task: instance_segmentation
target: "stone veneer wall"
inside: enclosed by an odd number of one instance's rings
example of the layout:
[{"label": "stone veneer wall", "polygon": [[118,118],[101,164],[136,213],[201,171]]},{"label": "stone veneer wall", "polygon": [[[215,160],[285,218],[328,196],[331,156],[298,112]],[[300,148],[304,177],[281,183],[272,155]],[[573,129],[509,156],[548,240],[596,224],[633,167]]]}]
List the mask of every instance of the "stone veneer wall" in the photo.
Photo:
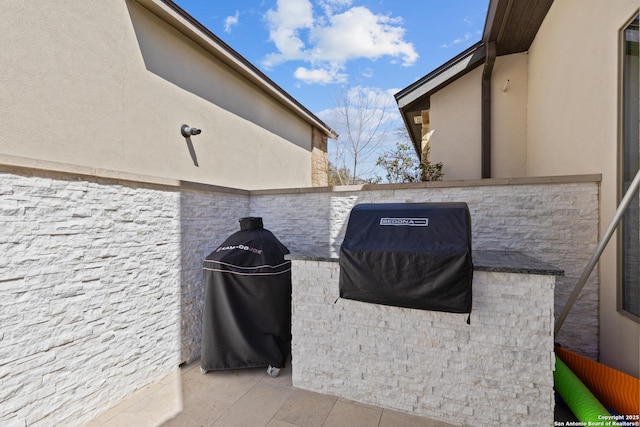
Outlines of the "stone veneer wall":
[{"label": "stone veneer wall", "polygon": [[[573,283],[596,241],[598,217],[598,178],[591,177],[549,185],[548,181],[519,185],[492,179],[493,185],[424,184],[365,188],[276,190],[251,192],[127,175],[78,167],[61,174],[34,169],[4,167],[0,172],[0,250],[4,258],[0,270],[0,425],[79,425],[143,387],[163,377],[180,363],[199,358],[203,290],[202,259],[229,235],[238,230],[238,218],[249,215],[263,216],[266,226],[295,253],[337,254],[350,208],[357,202],[467,201],[472,213],[474,248],[519,250],[566,270],[566,286]],[[597,354],[597,277],[587,285],[583,297],[563,328],[572,334],[562,343],[587,355]],[[110,178],[89,177],[96,173]]]},{"label": "stone veneer wall", "polygon": [[553,346],[553,321],[554,277],[550,276],[475,271],[473,285],[474,302],[469,326],[466,322],[467,315],[400,308],[342,299],[335,301],[338,296],[339,263],[333,262],[293,260],[292,265],[293,297],[292,334],[292,377],[294,386],[441,420],[452,424],[478,427],[509,426],[549,426],[553,424],[554,399],[553,384],[554,355]]},{"label": "stone veneer wall", "polygon": [[[565,277],[559,277],[556,283],[555,314],[559,314],[597,243],[599,232],[599,183],[590,178],[581,182],[561,181],[554,183],[547,179],[513,179],[470,182],[461,182],[459,187],[451,183],[424,185],[372,186],[372,190],[348,189],[341,191],[291,192],[287,194],[265,191],[252,193],[251,214],[264,217],[264,223],[294,254],[316,256],[338,256],[350,210],[356,203],[421,202],[466,202],[469,206],[472,222],[472,237],[473,249],[498,250],[502,249],[520,251],[565,271]],[[598,275],[593,273],[560,332],[557,340],[565,346],[595,360],[598,356],[598,328],[599,286]]]},{"label": "stone veneer wall", "polygon": [[200,355],[203,304],[204,300],[203,261],[216,247],[232,234],[240,230],[238,219],[249,215],[250,197],[246,194],[224,194],[201,190],[184,190],[180,192],[181,197],[180,216],[181,250],[181,263],[177,267],[181,273],[181,299],[180,304],[182,312],[181,327],[182,335],[181,362],[188,362],[198,359]]},{"label": "stone veneer wall", "polygon": [[228,194],[45,173],[0,173],[0,251],[3,257],[0,270],[0,425],[80,425],[137,390],[164,377],[181,363],[199,357],[202,302],[202,260],[222,239],[238,229],[238,217],[248,215],[250,197],[240,194]]},{"label": "stone veneer wall", "polygon": [[313,187],[320,187],[328,185],[328,156],[327,151],[328,141],[327,137],[314,127],[312,130],[312,139],[311,170],[312,178],[311,182]]}]

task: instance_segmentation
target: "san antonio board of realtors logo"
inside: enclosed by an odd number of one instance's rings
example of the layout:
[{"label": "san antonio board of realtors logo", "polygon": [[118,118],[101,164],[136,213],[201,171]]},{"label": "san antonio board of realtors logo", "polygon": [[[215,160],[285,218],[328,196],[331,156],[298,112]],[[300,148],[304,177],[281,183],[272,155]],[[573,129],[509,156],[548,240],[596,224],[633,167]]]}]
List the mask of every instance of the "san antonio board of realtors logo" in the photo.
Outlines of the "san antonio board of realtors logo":
[{"label": "san antonio board of realtors logo", "polygon": [[379,225],[384,226],[408,226],[427,227],[429,222],[429,218],[381,218]]}]

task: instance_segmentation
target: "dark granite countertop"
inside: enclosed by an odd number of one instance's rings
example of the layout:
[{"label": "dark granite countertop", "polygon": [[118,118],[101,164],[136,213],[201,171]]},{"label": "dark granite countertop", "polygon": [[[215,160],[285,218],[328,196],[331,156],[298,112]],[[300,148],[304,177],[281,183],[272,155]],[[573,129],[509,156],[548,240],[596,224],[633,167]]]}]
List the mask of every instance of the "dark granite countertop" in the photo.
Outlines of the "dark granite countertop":
[{"label": "dark granite countertop", "polygon": [[477,271],[502,272],[509,272],[525,274],[536,274],[545,275],[564,276],[564,271],[559,269],[552,265],[517,251],[509,251],[477,250],[472,253],[474,268]]},{"label": "dark granite countertop", "polygon": [[[560,276],[564,276],[564,271],[557,268],[547,263],[517,251],[491,250],[476,250],[471,253],[475,271],[500,272],[508,273],[531,274]],[[336,257],[308,256],[291,254],[285,256],[285,259],[330,262],[337,262],[340,260]]]}]

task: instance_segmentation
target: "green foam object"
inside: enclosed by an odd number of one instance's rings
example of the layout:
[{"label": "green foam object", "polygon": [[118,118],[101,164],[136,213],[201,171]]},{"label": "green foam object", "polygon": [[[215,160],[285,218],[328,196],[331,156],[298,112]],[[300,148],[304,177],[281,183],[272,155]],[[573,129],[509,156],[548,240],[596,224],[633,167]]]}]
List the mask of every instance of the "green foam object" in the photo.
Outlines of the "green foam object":
[{"label": "green foam object", "polygon": [[603,420],[602,416],[609,416],[610,414],[573,372],[556,356],[556,364],[554,374],[555,389],[579,421],[586,422],[590,421],[595,422]]}]

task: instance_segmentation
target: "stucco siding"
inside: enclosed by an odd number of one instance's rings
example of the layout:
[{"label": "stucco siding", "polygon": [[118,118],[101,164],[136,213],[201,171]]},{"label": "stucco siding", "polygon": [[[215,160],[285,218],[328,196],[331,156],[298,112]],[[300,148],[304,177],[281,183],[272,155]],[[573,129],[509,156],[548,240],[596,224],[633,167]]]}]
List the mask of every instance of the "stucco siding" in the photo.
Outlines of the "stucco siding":
[{"label": "stucco siding", "polygon": [[[4,30],[1,41],[3,72],[0,78],[0,103],[12,106],[4,110],[0,122],[0,154],[241,188],[273,188],[311,185],[311,156],[312,126],[135,1],[91,2],[72,0],[64,3],[49,1],[10,2],[4,6],[0,22]],[[202,129],[202,134],[192,137],[190,143],[179,133],[182,123]]]},{"label": "stucco siding", "polygon": [[[481,66],[432,95],[430,99],[431,127],[434,131],[430,141],[432,162],[442,162],[444,166],[445,180],[476,179],[481,178],[481,140],[482,136],[481,113],[481,79],[483,67]],[[520,177],[526,175],[526,147],[528,74],[526,54],[515,54],[496,58],[492,76],[491,105],[492,121],[491,119],[492,178]]]},{"label": "stucco siding", "polygon": [[483,71],[479,68],[461,78],[452,85],[446,87],[431,96],[430,116],[433,133],[430,141],[431,149],[431,162],[443,162],[444,179],[449,180],[477,179],[481,177],[480,159],[481,141],[481,122],[480,118],[481,92],[480,82]]},{"label": "stucco siding", "polygon": [[[601,231],[607,227],[615,211],[617,198],[617,174],[620,67],[620,31],[638,11],[638,0],[623,0],[612,2],[573,0],[563,0],[554,2],[529,52],[529,95],[527,119],[527,172],[528,176],[543,175],[602,173],[601,210]],[[639,373],[638,349],[640,345],[640,325],[617,312],[616,238],[614,234],[598,265],[601,279],[600,339],[600,357],[603,362],[634,375]]]},{"label": "stucco siding", "polygon": [[494,66],[492,76],[492,97],[491,101],[492,115],[491,125],[492,139],[492,178],[519,177],[526,176],[526,139],[527,119],[526,121],[528,78],[527,66],[528,55],[524,53],[497,57]]}]

